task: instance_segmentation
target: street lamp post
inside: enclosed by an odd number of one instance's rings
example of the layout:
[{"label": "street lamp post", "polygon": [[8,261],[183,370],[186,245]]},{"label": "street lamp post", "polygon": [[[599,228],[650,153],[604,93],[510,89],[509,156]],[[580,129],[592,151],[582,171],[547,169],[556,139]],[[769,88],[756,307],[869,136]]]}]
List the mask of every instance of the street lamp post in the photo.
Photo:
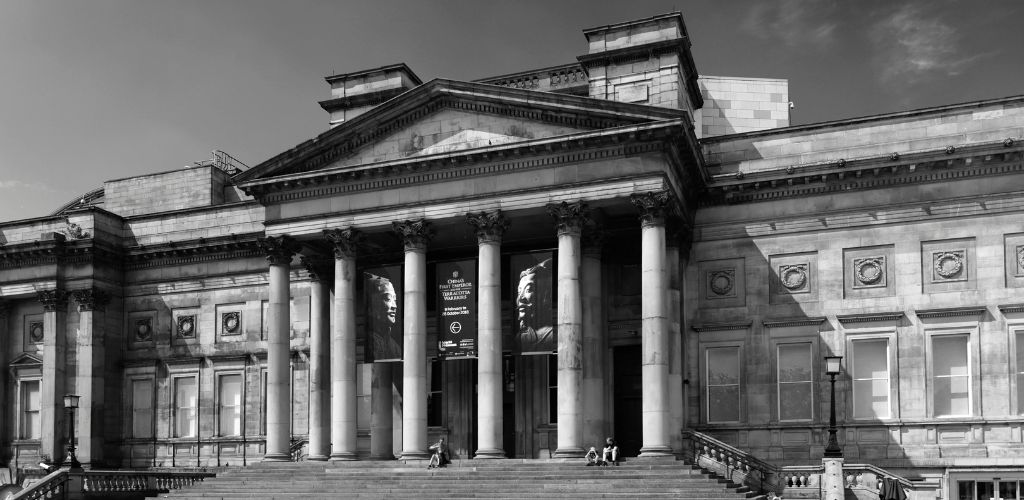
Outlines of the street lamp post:
[{"label": "street lamp post", "polygon": [[71,467],[71,469],[81,469],[81,465],[78,460],[75,453],[75,434],[74,417],[75,409],[78,408],[80,396],[68,394],[64,396],[64,405],[68,413],[68,433],[67,456],[63,462]]},{"label": "street lamp post", "polygon": [[829,435],[827,444],[824,450],[824,457],[829,458],[843,458],[843,453],[837,439],[836,414],[835,378],[840,372],[842,356],[825,356],[826,373],[830,376],[831,390],[830,413],[828,433],[829,431]]}]

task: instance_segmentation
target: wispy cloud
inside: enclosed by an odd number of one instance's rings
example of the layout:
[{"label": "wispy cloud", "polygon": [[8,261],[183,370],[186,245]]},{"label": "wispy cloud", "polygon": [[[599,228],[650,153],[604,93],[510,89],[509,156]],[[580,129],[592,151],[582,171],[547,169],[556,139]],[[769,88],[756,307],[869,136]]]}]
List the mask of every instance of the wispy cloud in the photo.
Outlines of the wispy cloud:
[{"label": "wispy cloud", "polygon": [[57,192],[57,190],[50,186],[39,182],[25,182],[17,180],[0,180],[0,189],[7,190],[29,190],[43,192]]},{"label": "wispy cloud", "polygon": [[831,20],[835,9],[835,3],[829,0],[785,0],[777,2],[760,2],[752,6],[741,25],[743,30],[753,35],[766,40],[779,41],[790,48],[803,47],[821,49],[830,45],[835,40],[837,23]]},{"label": "wispy cloud", "polygon": [[930,15],[918,4],[908,3],[874,25],[871,32],[876,51],[875,63],[882,83],[892,83],[896,81],[911,83],[935,76],[952,76],[960,74],[976,60],[993,55],[989,53],[970,55],[964,54],[961,44],[962,36],[958,30],[935,15]]}]

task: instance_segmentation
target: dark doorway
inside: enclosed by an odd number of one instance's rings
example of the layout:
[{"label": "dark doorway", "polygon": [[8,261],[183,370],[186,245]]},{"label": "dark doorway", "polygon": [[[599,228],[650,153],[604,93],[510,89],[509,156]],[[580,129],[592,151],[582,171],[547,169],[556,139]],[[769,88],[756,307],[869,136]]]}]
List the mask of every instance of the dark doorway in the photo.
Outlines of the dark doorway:
[{"label": "dark doorway", "polygon": [[642,380],[641,345],[615,347],[613,351],[614,389],[614,437],[618,443],[622,456],[629,457],[638,456],[642,445]]},{"label": "dark doorway", "polygon": [[516,454],[515,413],[515,363],[512,355],[507,354],[502,357],[503,369],[502,391],[503,395],[503,448],[508,458],[515,458]]}]

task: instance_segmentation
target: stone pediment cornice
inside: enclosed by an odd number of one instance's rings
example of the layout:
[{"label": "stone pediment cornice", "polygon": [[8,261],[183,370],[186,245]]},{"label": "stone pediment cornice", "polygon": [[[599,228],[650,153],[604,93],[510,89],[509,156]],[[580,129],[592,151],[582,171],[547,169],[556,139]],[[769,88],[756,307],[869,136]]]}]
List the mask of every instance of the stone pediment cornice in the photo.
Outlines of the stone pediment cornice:
[{"label": "stone pediment cornice", "polygon": [[690,124],[683,120],[672,120],[552,138],[534,140],[434,155],[355,166],[340,167],[253,181],[243,185],[243,189],[265,203],[383,189],[499,173],[523,169],[544,168],[563,163],[603,159],[674,149],[689,133]]},{"label": "stone pediment cornice", "polygon": [[115,264],[120,261],[121,254],[117,250],[90,239],[67,241],[61,233],[54,233],[53,239],[37,240],[32,242],[0,247],[0,269],[44,265],[52,265],[59,262],[72,263],[100,262]]},{"label": "stone pediment cornice", "polygon": [[842,158],[810,164],[792,165],[764,171],[716,175],[709,180],[701,200],[701,206],[758,202],[779,199],[821,195],[830,193],[882,188],[890,186],[920,183],[945,182],[956,179],[984,176],[1013,174],[1024,172],[1024,142],[1006,139],[969,146],[948,146],[941,149],[904,154],[894,152],[881,155],[851,159]]},{"label": "stone pediment cornice", "polygon": [[685,111],[563,94],[541,92],[483,84],[436,79],[406,92],[322,134],[270,159],[235,177],[235,181],[243,188],[257,179],[289,173],[304,172],[323,168],[374,141],[387,136],[402,127],[442,109],[458,109],[476,113],[512,116],[520,119],[571,126],[587,129],[600,129],[653,121],[680,119],[688,116]]},{"label": "stone pediment cornice", "polygon": [[157,245],[127,247],[124,258],[126,269],[130,270],[156,267],[182,265],[199,262],[250,257],[259,257],[263,255],[256,239],[263,233],[252,233],[213,238],[200,238],[192,240],[169,242]]}]

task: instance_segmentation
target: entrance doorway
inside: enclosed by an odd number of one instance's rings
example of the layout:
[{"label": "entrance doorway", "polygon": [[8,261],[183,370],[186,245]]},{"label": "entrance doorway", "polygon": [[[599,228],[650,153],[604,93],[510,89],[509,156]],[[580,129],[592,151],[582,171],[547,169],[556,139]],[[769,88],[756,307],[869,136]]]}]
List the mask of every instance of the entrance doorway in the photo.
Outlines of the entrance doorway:
[{"label": "entrance doorway", "polygon": [[614,436],[620,448],[620,453],[626,457],[638,457],[642,443],[642,378],[641,349],[640,345],[614,347],[613,354],[614,393],[613,399],[614,411]]}]

